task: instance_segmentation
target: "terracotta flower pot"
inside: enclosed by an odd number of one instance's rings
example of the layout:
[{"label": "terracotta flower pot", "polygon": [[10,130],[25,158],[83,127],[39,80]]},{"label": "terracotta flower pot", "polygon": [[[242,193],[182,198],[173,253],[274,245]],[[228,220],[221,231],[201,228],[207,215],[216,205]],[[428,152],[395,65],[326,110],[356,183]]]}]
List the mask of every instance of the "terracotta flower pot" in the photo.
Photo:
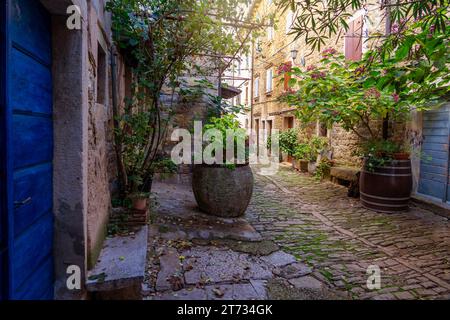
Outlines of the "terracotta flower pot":
[{"label": "terracotta flower pot", "polygon": [[286,161],[289,163],[292,163],[293,161],[293,157],[291,155],[287,155],[286,157]]},{"label": "terracotta flower pot", "polygon": [[300,165],[299,168],[300,166],[300,171],[305,173],[308,172],[308,167],[309,161],[307,160],[299,160]]},{"label": "terracotta flower pot", "polygon": [[401,152],[397,153],[394,153],[393,158],[396,160],[409,160],[410,158],[410,154],[406,152]]},{"label": "terracotta flower pot", "polygon": [[137,210],[148,210],[149,202],[149,201],[148,197],[140,196],[135,196],[137,197],[132,197],[132,209]]},{"label": "terracotta flower pot", "polygon": [[300,160],[294,159],[293,158],[292,165],[295,170],[300,170]]}]

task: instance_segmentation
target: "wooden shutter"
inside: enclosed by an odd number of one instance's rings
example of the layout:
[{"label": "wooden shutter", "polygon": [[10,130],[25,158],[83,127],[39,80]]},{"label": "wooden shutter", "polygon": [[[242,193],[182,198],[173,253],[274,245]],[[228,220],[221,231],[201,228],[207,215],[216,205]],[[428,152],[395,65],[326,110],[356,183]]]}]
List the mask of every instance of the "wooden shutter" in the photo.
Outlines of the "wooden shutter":
[{"label": "wooden shutter", "polygon": [[289,82],[291,78],[291,77],[290,73],[285,73],[284,76],[284,90],[287,91],[289,90]]},{"label": "wooden shutter", "polygon": [[361,16],[349,23],[349,28],[346,34],[345,39],[345,56],[347,60],[351,60],[356,61],[362,59],[362,44],[363,40],[362,36],[363,26],[363,16]]}]

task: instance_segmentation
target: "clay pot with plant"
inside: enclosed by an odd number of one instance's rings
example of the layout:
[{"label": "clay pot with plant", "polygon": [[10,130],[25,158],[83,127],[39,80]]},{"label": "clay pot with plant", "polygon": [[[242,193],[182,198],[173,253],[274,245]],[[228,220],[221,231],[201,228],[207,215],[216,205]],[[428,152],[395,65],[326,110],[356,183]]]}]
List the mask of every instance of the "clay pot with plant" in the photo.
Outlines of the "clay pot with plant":
[{"label": "clay pot with plant", "polygon": [[131,208],[135,210],[143,211],[147,211],[149,208],[149,199],[150,193],[140,192],[135,192],[137,193],[133,193],[128,196],[131,202]]},{"label": "clay pot with plant", "polygon": [[316,172],[318,164],[318,159],[320,154],[324,152],[328,146],[328,139],[324,137],[321,137],[315,136],[310,139],[308,143],[309,149],[309,154],[308,161],[309,159],[308,167],[308,171],[309,173],[314,175]]},{"label": "clay pot with plant", "polygon": [[283,154],[285,154],[287,162],[289,162],[293,163],[294,156],[295,150],[299,142],[298,139],[298,130],[294,128],[292,128],[279,133],[279,147]]},{"label": "clay pot with plant", "polygon": [[295,147],[293,156],[294,158],[294,168],[302,172],[308,172],[308,167],[311,150],[310,145],[306,143],[300,143]]}]

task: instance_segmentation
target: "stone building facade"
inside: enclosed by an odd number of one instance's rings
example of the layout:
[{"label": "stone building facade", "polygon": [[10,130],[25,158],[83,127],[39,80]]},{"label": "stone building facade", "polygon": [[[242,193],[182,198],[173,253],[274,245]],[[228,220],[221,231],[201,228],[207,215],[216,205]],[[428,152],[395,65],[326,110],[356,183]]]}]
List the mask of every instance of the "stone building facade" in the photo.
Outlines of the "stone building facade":
[{"label": "stone building facade", "polygon": [[[250,17],[255,21],[262,20],[266,24],[270,15],[274,14],[273,27],[269,24],[261,35],[253,45],[252,53],[251,94],[252,111],[250,115],[252,128],[256,130],[263,130],[267,135],[273,128],[282,131],[292,128],[299,128],[300,136],[307,137],[313,135],[328,137],[332,150],[332,156],[336,163],[344,165],[359,163],[360,159],[354,153],[360,139],[353,133],[343,130],[340,126],[336,125],[331,128],[327,128],[319,123],[304,125],[296,118],[294,113],[295,109],[277,100],[288,90],[288,75],[278,74],[278,68],[284,64],[302,68],[316,64],[321,60],[322,56],[320,51],[310,49],[306,44],[303,38],[295,39],[295,35],[291,33],[293,24],[299,12],[277,10],[275,2],[266,0],[255,0],[251,6]],[[337,35],[329,39],[323,49],[330,47],[345,55],[349,59],[360,59],[362,55],[375,41],[368,38],[371,33],[383,32],[384,16],[377,1],[370,1],[366,9],[354,12],[352,17],[347,21],[351,28],[347,34]],[[355,34],[362,37],[358,39]]]}]

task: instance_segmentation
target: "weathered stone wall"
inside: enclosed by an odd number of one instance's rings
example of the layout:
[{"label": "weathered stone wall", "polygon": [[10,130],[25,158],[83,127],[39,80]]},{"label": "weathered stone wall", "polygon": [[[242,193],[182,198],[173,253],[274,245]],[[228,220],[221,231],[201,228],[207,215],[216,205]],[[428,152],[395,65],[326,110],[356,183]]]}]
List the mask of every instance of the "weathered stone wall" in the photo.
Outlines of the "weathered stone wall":
[{"label": "weathered stone wall", "polygon": [[[111,192],[116,176],[116,163],[113,140],[113,121],[111,59],[112,36],[111,29],[111,16],[104,10],[105,0],[94,0],[88,8],[89,17],[88,28],[88,54],[89,60],[88,69],[89,73],[88,94],[89,114],[88,123],[89,127],[88,144],[88,208],[87,225],[88,267],[92,267],[95,263],[105,237],[111,203]],[[126,73],[126,69],[119,56],[116,60],[117,73],[118,102],[123,104],[126,87]]]}]

